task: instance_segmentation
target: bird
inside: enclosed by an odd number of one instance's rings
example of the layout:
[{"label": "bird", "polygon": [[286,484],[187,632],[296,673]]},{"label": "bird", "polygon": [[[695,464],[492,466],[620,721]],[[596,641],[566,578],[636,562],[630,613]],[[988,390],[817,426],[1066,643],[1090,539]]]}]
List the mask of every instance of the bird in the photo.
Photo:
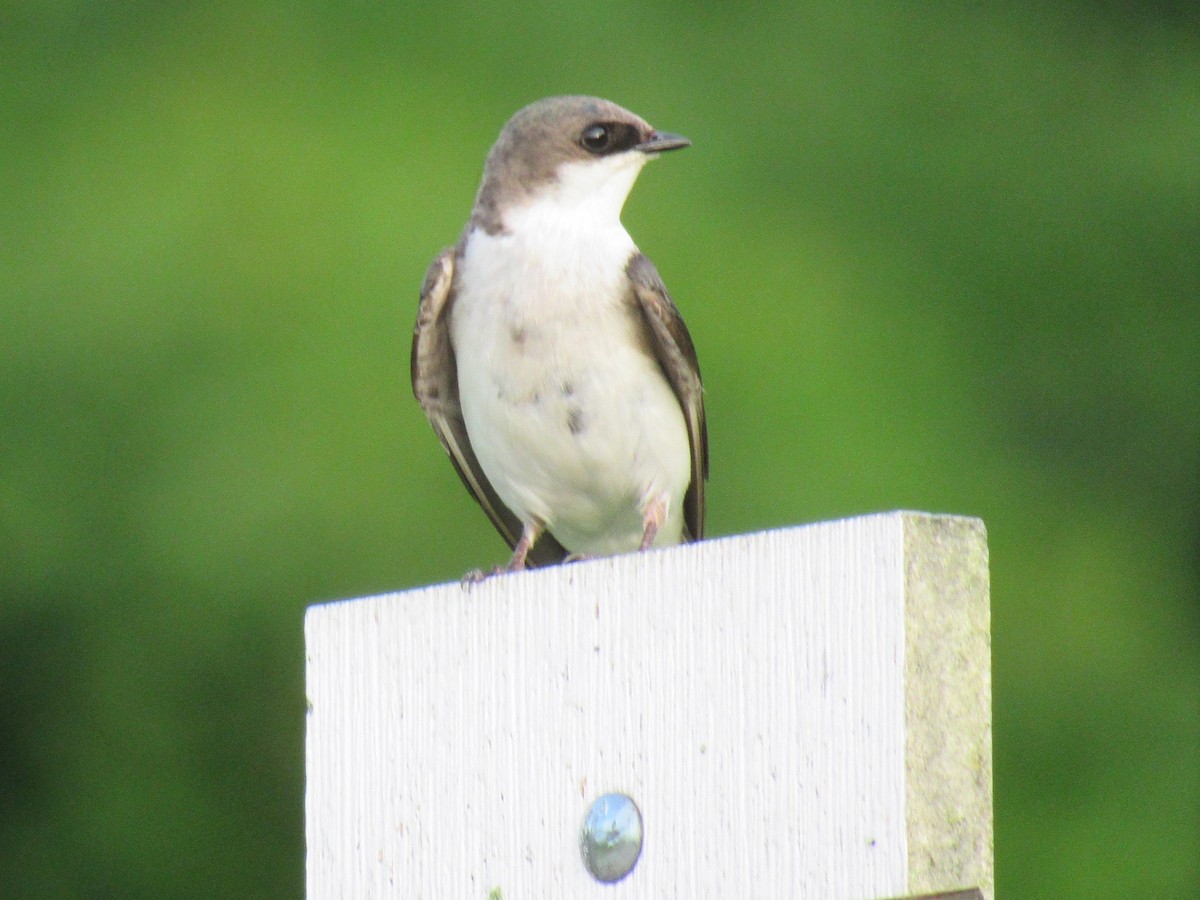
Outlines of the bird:
[{"label": "bird", "polygon": [[643,166],[661,154],[691,146],[687,137],[655,129],[634,113],[600,97],[566,95],[540,99],[512,114],[489,152],[470,217],[457,243],[436,255],[421,288],[411,352],[412,391],[466,487],[513,551],[507,565],[493,567],[491,574],[684,543],[703,538],[708,455],[703,389],[695,345],[655,266],[638,248],[620,221],[621,210]]}]

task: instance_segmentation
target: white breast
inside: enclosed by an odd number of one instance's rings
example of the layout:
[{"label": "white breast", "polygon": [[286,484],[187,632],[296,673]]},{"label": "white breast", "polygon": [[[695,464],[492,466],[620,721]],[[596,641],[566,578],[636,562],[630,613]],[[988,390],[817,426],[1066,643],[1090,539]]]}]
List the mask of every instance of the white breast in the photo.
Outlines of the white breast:
[{"label": "white breast", "polygon": [[616,218],[598,225],[594,214],[581,216],[577,207],[547,199],[506,217],[507,232],[492,236],[478,229],[470,235],[460,265],[451,326],[458,366],[460,399],[472,445],[484,470],[500,497],[523,521],[538,518],[572,552],[598,554],[637,549],[642,533],[641,509],[652,495],[666,494],[670,511],[658,543],[678,543],[682,526],[682,500],[690,479],[690,449],[682,411],[660,368],[640,342],[638,313],[625,299],[628,287],[624,268],[637,247]]}]

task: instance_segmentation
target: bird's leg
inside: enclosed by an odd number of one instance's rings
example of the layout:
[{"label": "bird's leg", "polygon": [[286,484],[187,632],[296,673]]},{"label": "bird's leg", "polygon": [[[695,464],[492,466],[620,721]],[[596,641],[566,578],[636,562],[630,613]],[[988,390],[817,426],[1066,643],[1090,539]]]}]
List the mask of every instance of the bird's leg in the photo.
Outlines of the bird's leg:
[{"label": "bird's leg", "polygon": [[545,528],[540,522],[534,521],[523,526],[522,532],[509,563],[499,571],[508,572],[521,571],[525,569],[527,556],[536,541]]},{"label": "bird's leg", "polygon": [[524,525],[521,536],[507,565],[503,566],[496,565],[488,572],[478,569],[471,570],[464,574],[460,581],[461,586],[465,589],[469,589],[471,585],[478,583],[491,576],[525,570],[527,556],[537,539],[544,530],[544,525],[536,521],[530,524]]},{"label": "bird's leg", "polygon": [[667,500],[663,494],[657,494],[649,500],[642,512],[644,529],[640,547],[642,551],[651,548],[659,530],[666,520],[667,516]]}]

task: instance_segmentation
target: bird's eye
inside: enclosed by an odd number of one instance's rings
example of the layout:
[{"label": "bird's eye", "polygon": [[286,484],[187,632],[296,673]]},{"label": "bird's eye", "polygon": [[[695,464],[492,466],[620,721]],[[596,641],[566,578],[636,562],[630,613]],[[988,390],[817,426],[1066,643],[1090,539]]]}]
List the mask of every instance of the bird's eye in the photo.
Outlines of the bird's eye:
[{"label": "bird's eye", "polygon": [[610,129],[604,125],[594,124],[585,129],[580,138],[581,145],[588,151],[594,154],[600,154],[610,148],[612,133]]}]

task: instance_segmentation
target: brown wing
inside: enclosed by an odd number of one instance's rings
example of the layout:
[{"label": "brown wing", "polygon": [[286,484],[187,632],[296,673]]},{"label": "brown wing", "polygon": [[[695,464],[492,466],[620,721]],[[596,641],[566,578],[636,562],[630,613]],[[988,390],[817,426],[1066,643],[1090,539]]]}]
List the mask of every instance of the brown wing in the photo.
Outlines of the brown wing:
[{"label": "brown wing", "polygon": [[679,311],[670,298],[659,274],[651,261],[641,253],[635,253],[625,268],[635,299],[647,326],[649,343],[682,408],[688,428],[691,451],[692,479],[684,499],[685,540],[697,540],[703,537],[705,513],[705,481],[708,476],[708,450],[702,386],[696,351]]},{"label": "brown wing", "polygon": [[[435,259],[429,268],[421,293],[411,352],[411,377],[414,394],[439,438],[464,484],[512,549],[522,533],[522,522],[500,499],[484,473],[473,450],[463,417],[459,398],[456,363],[450,330],[450,312],[454,299],[454,271],[457,248],[447,248]],[[549,534],[543,534],[532,549],[527,563],[534,565],[544,565],[559,562],[566,556],[566,550]]]}]

